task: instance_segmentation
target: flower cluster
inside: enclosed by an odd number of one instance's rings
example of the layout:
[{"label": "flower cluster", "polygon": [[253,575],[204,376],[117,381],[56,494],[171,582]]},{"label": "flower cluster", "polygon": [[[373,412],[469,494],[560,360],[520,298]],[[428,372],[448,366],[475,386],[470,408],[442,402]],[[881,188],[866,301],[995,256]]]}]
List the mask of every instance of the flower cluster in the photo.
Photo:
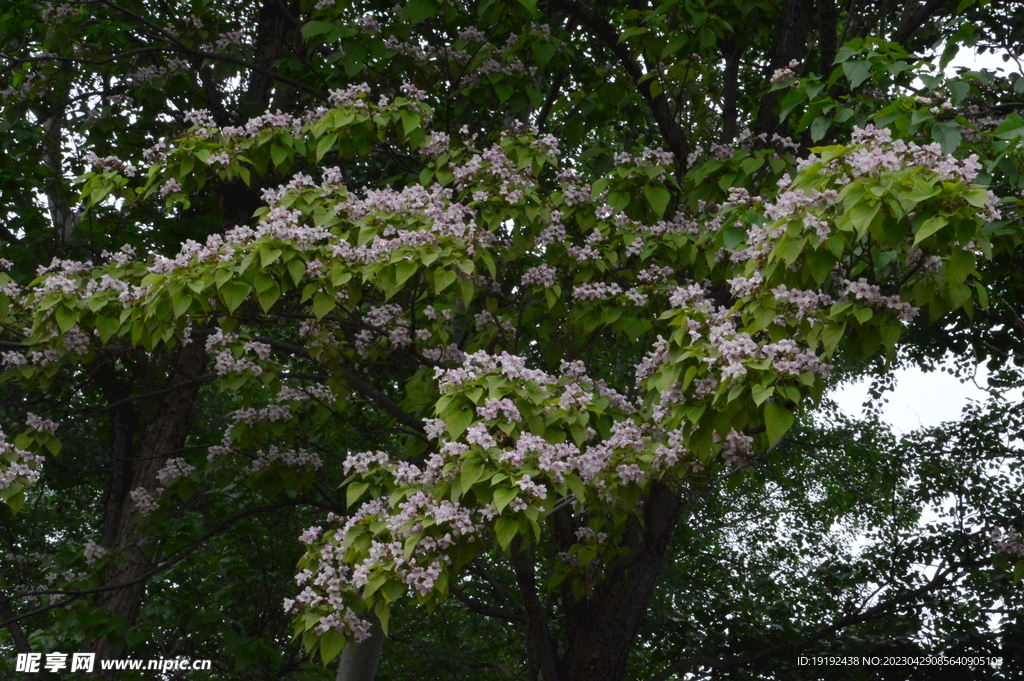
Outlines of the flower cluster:
[{"label": "flower cluster", "polygon": [[12,443],[7,442],[4,433],[0,429],[0,461],[8,461],[7,466],[0,469],[0,490],[6,490],[16,483],[26,486],[34,484],[38,479],[41,473],[40,469],[43,462],[43,458],[30,452],[16,448]]},{"label": "flower cluster", "polygon": [[83,547],[83,551],[87,565],[93,565],[98,560],[104,557],[109,551],[91,540],[88,540]]},{"label": "flower cluster", "polygon": [[168,459],[160,470],[156,473],[156,479],[161,485],[166,486],[179,478],[188,476],[196,469],[180,457]]},{"label": "flower cluster", "polygon": [[544,264],[538,266],[528,269],[523,275],[521,279],[521,285],[525,287],[530,286],[550,287],[554,285],[557,274],[557,269]]},{"label": "flower cluster", "polygon": [[842,291],[842,295],[852,295],[855,299],[863,300],[873,307],[882,309],[886,308],[894,310],[901,321],[907,322],[912,321],[919,311],[917,308],[904,301],[897,295],[885,296],[881,295],[879,286],[868,284],[866,278],[861,278],[854,282],[847,281]]},{"label": "flower cluster", "polygon": [[296,467],[301,466],[309,466],[316,470],[322,467],[322,461],[317,454],[301,449],[281,449],[276,446],[270,446],[266,451],[258,450],[248,469],[249,472],[257,472],[275,462],[279,461],[288,466]]},{"label": "flower cluster", "polygon": [[855,127],[852,136],[852,142],[863,147],[852,152],[843,160],[849,165],[852,177],[877,173],[886,170],[894,170],[904,166],[917,166],[926,168],[936,173],[944,180],[954,180],[966,183],[973,182],[982,167],[975,153],[960,161],[951,155],[943,155],[939,144],[935,143],[922,146],[912,142],[908,144],[902,140],[892,141],[891,131],[885,128],[877,129],[870,124],[863,129]]},{"label": "flower cluster", "polygon": [[773,84],[796,78],[796,71],[799,67],[799,61],[795,59],[790,61],[787,66],[775,70],[769,82]]},{"label": "flower cluster", "polygon": [[54,421],[42,418],[32,413],[27,413],[26,425],[30,428],[39,432],[43,432],[54,433],[57,429],[57,425]]},{"label": "flower cluster", "polygon": [[548,385],[556,382],[556,378],[540,370],[527,368],[527,359],[504,352],[496,356],[482,351],[465,356],[462,367],[447,369],[440,367],[435,368],[435,376],[442,394],[460,385],[478,380],[485,374],[498,371],[508,380],[518,380],[532,382],[538,385]]},{"label": "flower cluster", "polygon": [[997,528],[990,533],[989,540],[997,552],[1011,555],[1020,558],[1024,558],[1024,536],[1012,528],[1003,529]]},{"label": "flower cluster", "polygon": [[[151,514],[159,508],[159,504],[149,492],[143,487],[139,487],[130,491],[130,496],[139,512],[143,516],[147,516]],[[158,497],[165,491],[162,487],[155,490],[155,496]]]}]

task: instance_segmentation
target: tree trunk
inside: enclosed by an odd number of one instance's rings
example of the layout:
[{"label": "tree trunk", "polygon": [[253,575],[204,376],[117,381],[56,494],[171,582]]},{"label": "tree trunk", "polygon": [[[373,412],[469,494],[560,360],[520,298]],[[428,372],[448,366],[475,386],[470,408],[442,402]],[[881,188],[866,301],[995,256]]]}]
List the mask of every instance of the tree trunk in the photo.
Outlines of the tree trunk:
[{"label": "tree trunk", "polygon": [[[802,61],[806,55],[810,23],[814,7],[813,0],[786,0],[780,18],[772,58],[766,75],[770,76],[775,70],[786,66],[793,60]],[[777,132],[779,125],[778,91],[774,91],[762,98],[757,117],[756,134],[767,134],[770,138],[772,134]]]},{"label": "tree trunk", "polygon": [[[127,490],[142,488],[155,496],[156,475],[171,454],[180,450],[184,445],[192,424],[200,376],[208,359],[202,343],[194,342],[185,346],[174,360],[164,393],[154,400],[153,408],[141,429],[141,436],[128,463],[114,459],[114,468],[119,474],[131,478]],[[153,567],[139,544],[141,529],[139,512],[129,494],[120,498],[120,504],[107,503],[104,533],[111,531],[110,547],[120,559],[118,566],[105,576],[101,585],[105,590],[98,595],[96,604],[99,609],[130,624],[135,620],[142,602],[147,579]],[[92,648],[100,658],[111,657],[112,649],[109,639],[101,638],[93,643]],[[115,422],[115,441],[118,434]],[[113,485],[120,488],[123,482]]]},{"label": "tree trunk", "polygon": [[[254,49],[254,62],[267,70],[273,70],[275,64],[287,51],[289,47],[287,38],[289,31],[293,30],[293,24],[298,13],[297,3],[292,0],[264,0],[259,12]],[[268,73],[254,69],[250,71],[249,82],[243,107],[248,109],[248,115],[260,115],[266,110],[271,101],[274,80]]]},{"label": "tree trunk", "polygon": [[725,67],[723,77],[723,125],[720,143],[731,145],[737,135],[739,66],[746,49],[746,42],[743,36],[738,36],[733,35],[724,41],[722,47],[722,55],[725,60]]},{"label": "tree trunk", "polygon": [[374,616],[369,638],[359,643],[347,645],[341,654],[337,673],[335,681],[374,681],[377,669],[382,652],[385,636],[379,621]]},{"label": "tree trunk", "polygon": [[673,532],[682,514],[683,505],[677,492],[661,484],[655,484],[645,504],[643,526],[638,525],[629,541],[630,553],[611,567],[604,581],[588,599],[567,605],[567,622],[570,644],[566,657],[565,681],[621,681],[625,676],[628,657],[648,609]]}]

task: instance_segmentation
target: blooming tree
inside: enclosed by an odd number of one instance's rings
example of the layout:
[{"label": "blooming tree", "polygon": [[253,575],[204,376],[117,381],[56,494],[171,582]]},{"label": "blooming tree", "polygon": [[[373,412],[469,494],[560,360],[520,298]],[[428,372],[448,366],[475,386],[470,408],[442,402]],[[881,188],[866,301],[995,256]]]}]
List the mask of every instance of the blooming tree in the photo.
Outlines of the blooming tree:
[{"label": "blooming tree", "polygon": [[[268,2],[260,22],[303,18],[296,44],[341,66],[349,75],[320,93],[264,34],[210,28],[199,13],[161,27],[114,3],[101,3],[102,19],[133,17],[176,57],[133,73],[136,84],[196,75],[214,89],[207,64],[244,64],[251,96],[240,107],[283,105],[234,121],[225,109],[237,83],[180,116],[180,129],[120,156],[84,151],[78,211],[46,196],[70,247],[30,274],[18,259],[4,260],[0,280],[4,384],[16,387],[23,423],[4,424],[0,497],[19,512],[51,465],[78,455],[61,437],[76,413],[52,404],[31,414],[32,395],[63,395],[85,416],[96,399],[110,420],[113,465],[98,540],[82,541],[81,570],[64,573],[49,602],[104,614],[79,634],[102,652],[114,653],[112,627],[140,616],[147,581],[195,552],[187,522],[250,495],[274,502],[272,510],[298,502],[317,507],[321,518],[296,535],[303,552],[283,606],[304,649],[327,662],[408,607],[437,608],[450,599],[520,626],[533,671],[546,681],[622,679],[676,535],[723,485],[740,485],[783,447],[798,418],[820,402],[834,364],[894,357],[909,333],[980,315],[991,306],[984,269],[1019,248],[1019,220],[1009,194],[1024,122],[1011,116],[988,126],[957,111],[973,91],[968,80],[943,81],[892,43],[860,38],[837,51],[822,44],[819,70],[805,75],[778,41],[757,116],[738,117],[736,92],[722,92],[722,120],[685,97],[690,68],[697,84],[718,69],[701,63],[702,38],[682,35],[678,21],[712,22],[729,70],[743,61],[736,41],[763,15],[791,23],[800,3],[741,3],[740,8],[616,7],[611,18],[580,2],[467,5],[416,0],[393,8],[321,2],[284,17]],[[615,115],[643,112],[643,134],[577,130],[577,85],[605,79],[621,100]],[[493,606],[469,593],[491,562],[506,566],[515,598]],[[125,238],[99,231],[102,254],[76,258],[76,233],[127,220],[136,226]],[[91,6],[70,3],[47,10],[71,27],[90,20]],[[1019,535],[1006,526],[991,550],[1019,558]],[[359,79],[388,60],[411,64],[379,82]],[[72,45],[34,57],[46,64],[82,58]],[[483,92],[516,120],[473,110]],[[916,75],[930,79],[930,98],[900,91]],[[256,511],[234,509],[198,543]],[[260,60],[252,64],[235,55],[251,41]],[[692,134],[684,133],[683,117],[703,117]],[[883,93],[849,96],[867,81]],[[958,145],[974,134],[982,157]],[[597,53],[611,66],[581,65]],[[594,45],[574,48],[577,30]]]}]

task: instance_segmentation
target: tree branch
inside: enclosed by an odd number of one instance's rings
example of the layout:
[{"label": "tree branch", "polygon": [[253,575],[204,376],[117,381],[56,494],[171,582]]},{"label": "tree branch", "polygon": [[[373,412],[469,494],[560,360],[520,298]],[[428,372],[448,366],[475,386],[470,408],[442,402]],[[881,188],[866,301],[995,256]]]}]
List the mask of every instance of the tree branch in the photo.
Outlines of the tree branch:
[{"label": "tree branch", "polygon": [[182,43],[160,26],[131,11],[120,6],[110,0],[103,0],[103,4],[136,20],[155,31],[168,43],[174,45],[176,49],[190,56],[217,60],[241,66],[277,81],[286,84],[314,95],[321,99],[326,99],[326,94],[317,89],[278,73],[269,68],[234,57],[190,48]]},{"label": "tree branch", "polygon": [[511,609],[498,607],[476,601],[463,591],[457,587],[451,586],[449,591],[461,602],[474,613],[484,616],[499,619],[518,624],[527,624],[527,619],[525,614]]},{"label": "tree branch", "polygon": [[685,170],[689,153],[681,129],[670,110],[668,100],[664,93],[652,95],[650,79],[644,79],[645,75],[639,64],[633,59],[627,46],[620,42],[620,36],[614,26],[598,17],[590,6],[582,0],[555,0],[554,4],[559,5],[568,11],[577,21],[605,44],[617,58],[633,82],[647,104],[656,123],[665,146],[675,155],[681,173]]},{"label": "tree branch", "polygon": [[916,9],[908,8],[901,18],[895,33],[892,38],[893,42],[903,45],[916,31],[920,29],[937,10],[946,4],[946,0],[930,0],[923,5],[912,4]]},{"label": "tree branch", "polygon": [[116,584],[78,591],[56,590],[46,590],[21,593],[7,599],[9,602],[16,598],[26,598],[38,596],[65,595],[69,598],[36,609],[27,613],[9,616],[0,611],[0,616],[5,617],[0,626],[7,627],[19,621],[69,604],[86,596],[123,589],[145,581],[181,562],[211,538],[224,532],[242,519],[262,513],[275,511],[281,508],[307,503],[300,499],[261,507],[242,512],[216,526],[190,545],[180,550],[142,575],[130,581]]},{"label": "tree branch", "polygon": [[0,618],[5,619],[5,624],[11,635],[16,651],[20,653],[26,653],[31,652],[31,648],[27,638],[11,608],[11,598],[4,596],[0,596]]},{"label": "tree branch", "polygon": [[693,658],[676,662],[649,681],[667,681],[675,675],[691,671],[701,667],[706,667],[720,671],[734,669],[765,660],[787,653],[791,654],[803,649],[843,629],[875,619],[902,605],[913,602],[922,597],[947,586],[953,581],[946,578],[957,568],[976,564],[960,564],[936,572],[935,576],[923,586],[896,596],[867,610],[843,618],[819,630],[810,636],[798,642],[782,644],[744,657],[732,660],[723,660],[719,658]]},{"label": "tree branch", "polygon": [[[370,399],[391,414],[404,425],[421,434],[425,433],[425,429],[421,420],[403,410],[388,396],[368,382],[360,378],[351,372],[345,372],[343,378],[349,386]],[[309,357],[308,351],[305,347],[263,336],[253,336],[252,338],[259,342],[269,344],[271,348],[286,352],[294,356]]]}]

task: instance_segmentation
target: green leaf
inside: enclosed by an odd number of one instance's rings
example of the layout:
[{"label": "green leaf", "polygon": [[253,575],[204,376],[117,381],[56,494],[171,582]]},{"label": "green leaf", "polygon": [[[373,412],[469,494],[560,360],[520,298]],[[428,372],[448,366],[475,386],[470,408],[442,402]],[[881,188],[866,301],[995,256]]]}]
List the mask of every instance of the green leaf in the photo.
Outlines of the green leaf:
[{"label": "green leaf", "polygon": [[347,507],[351,508],[362,496],[370,486],[368,482],[362,481],[348,483],[349,484],[346,489],[346,499]]},{"label": "green leaf", "polygon": [[307,23],[302,27],[301,32],[302,36],[307,39],[333,31],[336,26],[333,22],[316,20],[314,20]]},{"label": "green leaf", "polygon": [[822,334],[822,339],[826,355],[831,355],[834,351],[845,332],[846,326],[845,322],[840,324],[829,324]]},{"label": "green leaf", "polygon": [[840,64],[845,62],[854,56],[859,53],[859,51],[850,47],[845,47],[845,46],[837,51],[836,57],[833,63],[836,64]]},{"label": "green leaf", "polygon": [[899,324],[885,324],[879,330],[879,334],[887,350],[891,352],[895,349],[895,346],[902,332],[902,326]]},{"label": "green leaf", "polygon": [[948,218],[941,216],[935,216],[923,222],[921,226],[915,233],[914,246],[916,246],[921,242],[939,231],[949,223]]},{"label": "green leaf", "polygon": [[381,626],[383,632],[387,637],[388,633],[390,613],[390,608],[388,604],[384,602],[378,602],[374,608],[374,612]]},{"label": "green leaf", "polygon": [[336,142],[338,135],[336,133],[323,136],[317,143],[315,157],[316,162],[319,162],[326,155]]},{"label": "green leaf", "polygon": [[534,60],[538,67],[542,68],[555,56],[555,50],[554,46],[546,42],[533,42],[531,45]]},{"label": "green leaf", "polygon": [[280,298],[281,292],[275,281],[272,286],[265,289],[257,294],[257,298],[260,305],[264,312],[268,312],[276,301]]},{"label": "green leaf", "polygon": [[748,175],[753,175],[764,163],[764,157],[752,157],[744,159],[741,163],[742,170]]},{"label": "green leaf", "polygon": [[419,24],[437,13],[439,6],[435,0],[410,0],[399,13],[398,16],[401,20],[414,24]]},{"label": "green leaf", "polygon": [[500,102],[505,102],[511,97],[514,92],[514,88],[509,84],[505,82],[500,82],[495,84],[494,88]]},{"label": "green leaf", "polygon": [[856,230],[857,235],[862,237],[869,229],[872,223],[878,214],[882,206],[881,202],[871,202],[863,200],[854,205],[847,213],[847,218]]},{"label": "green leaf", "polygon": [[810,127],[810,132],[812,141],[816,142],[820,141],[824,137],[831,125],[831,118],[826,116],[818,116]]},{"label": "green leaf", "polygon": [[271,147],[271,157],[276,167],[280,168],[286,165],[291,155],[289,150],[284,146],[276,142]]},{"label": "green leaf", "polygon": [[456,274],[453,270],[447,269],[438,269],[433,272],[434,288],[435,292],[439,293],[443,291],[456,280]]},{"label": "green leaf", "polygon": [[398,264],[396,270],[396,284],[401,287],[409,278],[415,274],[419,266],[415,261],[402,260]]},{"label": "green leaf", "polygon": [[185,290],[177,288],[171,295],[173,313],[177,318],[185,315],[191,306],[193,299],[192,295]]},{"label": "green leaf", "polygon": [[320,636],[320,653],[322,660],[325,665],[329,663],[339,655],[343,650],[347,642],[344,635],[332,629],[328,629],[324,634]]},{"label": "green leaf", "polygon": [[220,288],[219,295],[229,313],[233,313],[245,300],[248,296],[251,288],[246,284],[234,281],[229,281]]},{"label": "green leaf", "polygon": [[511,542],[519,532],[519,522],[516,518],[503,517],[499,517],[495,524],[495,531],[500,547],[507,550]]},{"label": "green leaf", "polygon": [[459,287],[462,303],[468,308],[474,296],[475,288],[471,280],[467,279],[461,279],[459,282]]},{"label": "green leaf", "polygon": [[[994,136],[998,139],[1007,140],[1018,138],[1024,138],[1024,119],[1018,114],[1014,112],[1009,114],[997,128],[994,132]],[[1017,83],[1024,81],[1024,78],[1018,78]]]},{"label": "green leaf", "polygon": [[751,393],[756,405],[759,406],[774,394],[774,387],[757,384],[753,386]]},{"label": "green leaf", "polygon": [[644,195],[655,213],[659,218],[663,217],[671,198],[671,194],[666,188],[655,185],[648,185],[644,187]]},{"label": "green leaf", "polygon": [[970,205],[977,207],[984,207],[990,198],[989,192],[985,189],[980,187],[975,187],[966,193],[964,197]]},{"label": "green leaf", "polygon": [[932,139],[939,143],[944,154],[952,153],[959,145],[962,138],[959,129],[959,125],[955,120],[936,122],[932,127]]},{"label": "green leaf", "polygon": [[970,84],[963,80],[952,80],[947,83],[947,86],[951,94],[952,103],[955,105],[959,105],[970,92]]},{"label": "green leaf", "polygon": [[519,490],[517,488],[499,487],[493,491],[493,503],[499,512],[502,512],[505,508],[517,495]]},{"label": "green leaf", "polygon": [[318,291],[313,298],[312,310],[316,318],[319,320],[334,310],[337,304],[335,296],[325,291]]},{"label": "green leaf", "polygon": [[103,343],[107,343],[116,334],[120,327],[120,321],[116,318],[100,315],[95,318],[94,324],[100,335],[100,339]]},{"label": "green leaf", "polygon": [[64,305],[60,305],[55,308],[54,315],[61,333],[66,333],[72,329],[78,321],[80,312],[76,309],[72,309]]},{"label": "green leaf", "polygon": [[464,407],[460,409],[451,410],[444,417],[450,436],[453,441],[458,439],[466,430],[473,421],[475,417],[473,409]]},{"label": "green leaf", "polygon": [[460,486],[464,491],[469,489],[474,484],[484,477],[486,471],[483,465],[476,460],[470,459],[464,463],[460,475]]},{"label": "green leaf", "polygon": [[769,443],[773,444],[781,439],[784,434],[790,429],[794,421],[794,416],[790,411],[772,402],[770,402],[765,405],[764,417]]},{"label": "green leaf", "polygon": [[297,258],[288,261],[287,266],[288,272],[292,279],[294,285],[297,286],[305,275],[306,269],[305,263]]},{"label": "green leaf", "polygon": [[267,268],[275,262],[282,254],[284,252],[265,243],[260,245],[259,250],[260,259],[263,269]]},{"label": "green leaf", "polygon": [[943,274],[947,283],[952,284],[961,284],[965,282],[969,275],[975,271],[975,256],[970,251],[962,250],[955,250],[948,258],[943,269]]},{"label": "green leaf", "polygon": [[871,65],[868,61],[855,60],[842,62],[842,67],[843,71],[850,83],[851,89],[855,89],[871,76]]}]

